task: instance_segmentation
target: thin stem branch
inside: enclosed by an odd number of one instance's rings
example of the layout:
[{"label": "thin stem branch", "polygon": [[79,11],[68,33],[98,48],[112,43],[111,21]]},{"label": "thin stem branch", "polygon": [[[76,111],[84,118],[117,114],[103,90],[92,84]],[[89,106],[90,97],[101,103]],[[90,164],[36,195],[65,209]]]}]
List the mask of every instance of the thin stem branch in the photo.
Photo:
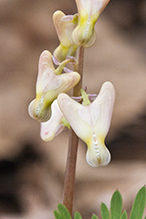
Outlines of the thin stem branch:
[{"label": "thin stem branch", "polygon": [[[77,153],[78,145],[78,138],[72,129],[70,129],[69,144],[68,149],[68,153],[66,169],[65,176],[63,194],[63,204],[66,206],[72,216],[73,201],[74,195],[75,176],[76,168]],[[81,79],[78,84],[74,87],[73,92],[73,96],[80,96],[80,90],[82,87],[83,69],[84,47],[80,47],[79,50],[78,58],[78,62],[76,66],[75,65],[75,70],[80,74],[81,78]]]}]

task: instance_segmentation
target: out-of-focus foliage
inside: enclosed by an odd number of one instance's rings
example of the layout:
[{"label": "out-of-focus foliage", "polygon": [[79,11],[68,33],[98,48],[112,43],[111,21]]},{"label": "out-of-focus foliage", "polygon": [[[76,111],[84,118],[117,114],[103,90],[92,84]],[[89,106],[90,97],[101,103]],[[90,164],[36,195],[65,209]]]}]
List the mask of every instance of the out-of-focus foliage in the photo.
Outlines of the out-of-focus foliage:
[{"label": "out-of-focus foliage", "polygon": [[[110,208],[110,212],[107,207],[103,202],[101,205],[101,211],[102,219],[127,219],[127,213],[126,211],[122,212],[123,204],[122,197],[119,191],[115,191],[111,199]],[[146,203],[146,188],[144,185],[138,192],[134,201],[131,212],[130,219],[142,219],[142,218]],[[69,212],[65,206],[61,204],[58,204],[58,211],[54,210],[54,215],[56,219],[71,219],[70,213]],[[79,212],[75,212],[74,217],[74,219],[82,219],[82,217]],[[98,218],[94,213],[91,219],[98,219]],[[146,215],[145,218],[146,219]]]}]

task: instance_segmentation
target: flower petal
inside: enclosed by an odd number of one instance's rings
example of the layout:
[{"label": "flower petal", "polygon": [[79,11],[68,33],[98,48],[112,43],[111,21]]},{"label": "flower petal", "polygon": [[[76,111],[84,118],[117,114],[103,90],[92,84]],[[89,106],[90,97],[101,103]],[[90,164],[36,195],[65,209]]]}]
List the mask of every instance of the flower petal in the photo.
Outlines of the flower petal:
[{"label": "flower petal", "polygon": [[[99,94],[96,98],[91,104],[90,106],[91,108],[92,120],[94,120],[95,121],[94,126],[95,132],[97,133],[104,138],[107,134],[108,133],[111,121],[112,114],[115,100],[115,90],[111,82],[105,82],[102,86]],[[92,112],[98,110],[98,105],[100,108],[100,115],[96,121],[95,119],[95,114],[96,113]]]},{"label": "flower petal", "polygon": [[[47,70],[45,73],[43,78],[42,78],[44,89],[41,96],[41,94],[37,95],[37,97],[36,99],[31,102],[29,106],[29,112],[30,116],[42,122],[43,122],[47,121],[50,117],[50,107],[52,103],[57,97],[59,93],[68,91],[77,84],[80,79],[80,75],[76,72],[65,73],[60,75],[55,75],[54,73],[50,72]],[[38,98],[39,97],[40,95],[40,98]],[[48,74],[48,78],[47,76]],[[43,80],[44,78],[44,82]]]},{"label": "flower petal", "polygon": [[103,10],[109,1],[110,0],[75,0],[77,5],[79,16],[79,21],[78,25],[73,32],[73,39],[76,44],[80,46],[89,47],[93,45],[95,41],[96,37],[94,29],[94,26],[100,14]]},{"label": "flower petal", "polygon": [[73,15],[67,15],[67,16],[62,12],[58,10],[53,15],[53,20],[56,30],[58,37],[60,41],[60,45],[56,48],[53,54],[56,58],[58,61],[62,61],[66,59],[67,56],[74,56],[77,48],[78,46],[74,44],[73,40],[72,39],[72,33],[76,26],[77,20],[78,20],[77,15],[71,16]]},{"label": "flower petal", "polygon": [[52,56],[50,52],[46,50],[44,50],[41,54],[39,60],[38,70],[38,74],[36,86],[36,93],[38,94],[42,93],[43,89],[43,86],[42,79],[44,75],[44,72],[49,69],[50,71],[54,72],[55,69],[52,62]]},{"label": "flower petal", "polygon": [[35,100],[37,99],[32,100],[30,104],[29,103],[28,111],[29,115],[34,119],[36,119],[41,122],[47,121],[50,118],[51,114],[51,109],[50,107],[46,107],[44,104],[43,95],[42,98],[39,100]]},{"label": "flower petal", "polygon": [[88,21],[88,18],[87,15],[85,20],[83,17],[82,21],[81,19],[78,25],[73,32],[73,39],[75,43],[79,46],[87,47],[91,47],[95,42],[96,38],[96,35],[94,29],[94,24],[90,21]]},{"label": "flower petal", "polygon": [[[71,19],[68,20],[67,17],[62,11],[58,10],[59,11],[54,12],[53,17],[54,26],[55,26],[58,37],[60,41],[64,46],[69,47],[71,45],[71,41],[70,38],[67,37],[65,33],[65,30],[68,24],[69,21],[70,23]],[[71,18],[73,17],[68,17]]]},{"label": "flower petal", "polygon": [[80,138],[88,145],[88,149],[86,157],[88,163],[92,166],[103,166],[107,165],[110,161],[111,157],[109,152],[104,143],[104,141],[109,129],[115,98],[115,91],[113,85],[109,82],[105,82],[102,86],[99,94],[93,102],[89,105],[84,106],[78,103],[71,99],[68,95],[64,94],[60,94],[58,97],[58,103],[61,110],[64,115],[79,138]]},{"label": "flower petal", "polygon": [[61,121],[64,116],[63,115],[59,108],[58,103],[57,105],[57,100],[56,100],[52,103],[51,108],[51,113],[52,111],[51,117],[47,122],[41,123],[41,134],[40,132],[41,138],[45,141],[49,141],[53,139],[54,137],[55,136],[59,134],[64,128],[64,127],[65,126],[61,125]]},{"label": "flower petal", "polygon": [[51,109],[50,107],[52,103],[57,97],[59,93],[68,91],[78,83],[80,79],[80,75],[76,72],[72,72],[66,73],[59,75],[55,74],[55,69],[53,65],[51,52],[47,51],[43,51],[41,55],[39,61],[39,66],[37,82],[36,87],[36,99],[31,102],[28,109],[30,116],[42,122],[43,122],[47,121],[50,117],[51,113]]},{"label": "flower petal", "polygon": [[75,0],[76,4],[77,4],[78,12],[81,13],[81,10],[84,9],[85,9],[89,16],[90,17],[96,13],[99,12],[101,13],[106,6],[108,4],[109,0]]},{"label": "flower petal", "polygon": [[93,167],[106,166],[110,162],[111,158],[111,156],[109,151],[104,144],[101,144],[101,143],[97,141],[95,134],[93,134],[92,144],[88,145],[88,149],[86,155],[86,160],[89,165]]},{"label": "flower petal", "polygon": [[103,85],[99,94],[96,98],[91,104],[87,106],[83,106],[80,104],[71,99],[68,95],[64,94],[60,94],[58,97],[58,103],[60,107],[60,108],[70,124],[76,133],[81,139],[82,139],[86,138],[83,136],[88,136],[88,131],[87,127],[92,127],[89,129],[94,129],[97,134],[98,135],[103,137],[104,139],[107,134],[110,126],[110,125],[113,108],[115,99],[115,91],[113,85],[109,82],[105,82]]},{"label": "flower petal", "polygon": [[[79,138],[80,138],[87,143],[87,142],[91,135],[92,137],[92,130],[90,124],[90,120],[89,116],[87,116],[87,120],[85,121],[81,118],[79,112],[85,112],[84,114],[88,113],[88,106],[84,106],[71,99],[67,94],[62,93],[58,95],[57,101],[58,99],[58,104],[62,112],[69,123]],[[87,112],[86,110],[87,108]]]}]

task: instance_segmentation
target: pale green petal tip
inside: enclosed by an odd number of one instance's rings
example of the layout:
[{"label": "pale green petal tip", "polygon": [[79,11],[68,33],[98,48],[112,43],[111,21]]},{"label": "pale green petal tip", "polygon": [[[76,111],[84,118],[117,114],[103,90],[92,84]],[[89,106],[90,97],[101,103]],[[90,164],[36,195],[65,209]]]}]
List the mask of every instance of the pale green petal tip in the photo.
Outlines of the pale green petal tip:
[{"label": "pale green petal tip", "polygon": [[95,14],[90,16],[85,9],[82,9],[80,15],[80,17],[79,22],[77,26],[73,32],[73,39],[75,43],[79,46],[87,47],[91,47],[95,42],[96,38],[96,35],[94,30],[94,26],[98,18],[99,14],[98,12]]},{"label": "pale green petal tip", "polygon": [[61,44],[54,50],[53,55],[59,62],[61,62],[65,60],[67,56],[69,48],[66,48],[61,45],[63,44]]},{"label": "pale green petal tip", "polygon": [[34,119],[38,120],[40,122],[44,122],[48,120],[50,118],[51,114],[51,110],[50,106],[47,107],[43,107],[43,104],[41,104],[37,103],[36,99],[35,99],[29,104],[28,111],[29,115]]},{"label": "pale green petal tip", "polygon": [[90,142],[90,146],[89,144],[88,149],[86,155],[86,160],[89,165],[93,167],[105,166],[108,165],[111,159],[111,156],[109,151],[104,144],[104,139],[101,139],[101,141],[97,139],[96,135],[93,132],[92,140]]},{"label": "pale green petal tip", "polygon": [[[93,152],[90,151],[90,149],[88,149],[86,155],[86,160],[89,165],[93,167],[97,167],[104,166],[108,165],[111,159],[111,156],[109,151],[108,150],[107,148],[104,153],[105,154],[100,155],[100,153],[97,155],[95,151]],[[97,148],[96,150],[98,150]]]},{"label": "pale green petal tip", "polygon": [[96,40],[96,35],[94,29],[94,27],[92,30],[88,30],[88,27],[85,27],[85,29],[81,28],[81,27],[79,24],[74,31],[73,34],[73,39],[75,43],[79,46],[88,47],[86,48],[93,46]]},{"label": "pale green petal tip", "polygon": [[66,119],[65,118],[64,116],[61,121],[61,122],[63,125],[63,126],[68,128],[69,129],[70,129],[70,125]]},{"label": "pale green petal tip", "polygon": [[78,46],[74,44],[69,46],[70,47],[63,46],[61,42],[60,45],[54,50],[53,55],[56,59],[60,62],[64,61],[66,58],[66,57],[71,56],[75,57],[77,48],[78,48]]},{"label": "pale green petal tip", "polygon": [[95,24],[97,21],[104,5],[105,5],[104,0],[102,1],[96,1],[96,0],[92,2],[87,0],[85,1],[80,0],[76,0],[76,2],[79,14],[79,21],[78,25],[75,29],[73,33],[73,39],[76,44],[80,46],[87,47],[91,47],[95,43],[96,37],[95,31],[94,28]]},{"label": "pale green petal tip", "polygon": [[55,73],[55,74],[60,75],[67,64],[71,62],[74,63],[76,62],[74,58],[73,57],[71,58],[65,59],[64,61],[60,62],[58,68],[56,68]]},{"label": "pale green petal tip", "polygon": [[84,105],[84,106],[89,105],[91,104],[90,99],[89,101],[88,94],[84,91],[86,90],[81,89],[80,91],[81,93]]}]

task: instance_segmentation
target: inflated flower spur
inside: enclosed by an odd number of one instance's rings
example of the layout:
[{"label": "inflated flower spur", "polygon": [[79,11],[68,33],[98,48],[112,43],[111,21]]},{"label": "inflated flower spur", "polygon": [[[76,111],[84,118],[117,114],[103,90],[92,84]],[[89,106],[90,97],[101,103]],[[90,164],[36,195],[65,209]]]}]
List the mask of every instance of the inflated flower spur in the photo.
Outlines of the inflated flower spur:
[{"label": "inflated flower spur", "polygon": [[91,103],[84,91],[83,97],[84,105],[78,103],[72,99],[66,94],[60,94],[58,97],[58,103],[61,110],[67,120],[79,138],[80,138],[87,144],[88,148],[87,152],[86,157],[88,164],[94,167],[107,165],[110,161],[110,154],[104,143],[106,136],[109,130],[112,114],[115,98],[115,91],[113,85],[109,82],[105,82],[102,87],[98,95],[95,100]]},{"label": "inflated flower spur", "polygon": [[80,75],[76,72],[71,71],[73,72],[65,73],[61,74],[63,69],[68,62],[70,62],[70,60],[68,59],[61,63],[60,62],[60,66],[56,69],[54,68],[52,60],[52,56],[50,52],[48,51],[43,51],[40,57],[39,62],[38,76],[36,86],[36,98],[30,103],[29,108],[29,113],[31,117],[40,121],[43,122],[47,121],[50,118],[51,114],[51,106],[52,102],[56,99],[59,93],[68,91],[77,84],[80,79]]}]

